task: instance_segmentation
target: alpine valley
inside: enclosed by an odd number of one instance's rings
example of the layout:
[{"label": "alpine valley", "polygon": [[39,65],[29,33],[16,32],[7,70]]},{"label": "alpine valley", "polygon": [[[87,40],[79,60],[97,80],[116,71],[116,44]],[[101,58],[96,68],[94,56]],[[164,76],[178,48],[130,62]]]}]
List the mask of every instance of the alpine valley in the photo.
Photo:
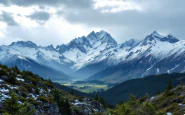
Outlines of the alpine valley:
[{"label": "alpine valley", "polygon": [[147,36],[143,39],[139,41],[140,40],[131,39],[119,45],[110,34],[102,30],[103,31],[97,32],[92,32],[88,35],[73,39],[72,41],[67,44],[63,44],[56,47],[52,45],[48,46],[40,46],[30,41],[22,41],[14,42],[9,45],[4,45],[0,46],[0,63],[11,67],[17,65],[19,69],[24,70],[28,70],[43,77],[47,79],[49,78],[54,81],[59,80],[63,81],[76,80],[85,80],[89,81],[98,80],[109,83],[118,83],[135,78],[144,77],[150,75],[155,75],[165,73],[172,73],[176,72],[181,73],[185,71],[185,40],[179,40],[171,34],[166,36],[161,35],[155,31]]}]

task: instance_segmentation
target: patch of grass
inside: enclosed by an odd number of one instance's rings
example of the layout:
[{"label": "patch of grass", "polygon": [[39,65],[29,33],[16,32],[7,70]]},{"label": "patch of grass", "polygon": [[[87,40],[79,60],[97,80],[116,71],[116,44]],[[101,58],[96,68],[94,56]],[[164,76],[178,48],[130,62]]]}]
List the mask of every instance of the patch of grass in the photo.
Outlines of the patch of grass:
[{"label": "patch of grass", "polygon": [[27,102],[27,99],[23,97],[19,97],[21,98],[19,100],[24,103],[26,100]]},{"label": "patch of grass", "polygon": [[32,92],[32,88],[35,87],[31,84],[27,84],[24,86],[27,90],[27,91],[31,93]]},{"label": "patch of grass", "polygon": [[49,102],[49,99],[46,97],[44,96],[40,96],[36,99],[44,102]]}]

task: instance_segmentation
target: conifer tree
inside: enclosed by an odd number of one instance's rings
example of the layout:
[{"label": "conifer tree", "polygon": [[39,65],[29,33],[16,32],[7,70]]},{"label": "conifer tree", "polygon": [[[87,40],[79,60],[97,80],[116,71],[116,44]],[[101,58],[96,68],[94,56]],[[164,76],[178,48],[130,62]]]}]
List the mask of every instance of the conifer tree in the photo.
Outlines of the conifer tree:
[{"label": "conifer tree", "polygon": [[71,115],[71,107],[69,102],[68,99],[64,100],[61,96],[60,102],[58,106],[59,106],[60,113],[62,113],[62,115]]},{"label": "conifer tree", "polygon": [[96,93],[95,100],[97,100],[98,102],[99,98],[97,94]]},{"label": "conifer tree", "polygon": [[53,92],[53,96],[56,103],[59,105],[60,101],[61,101],[61,97],[60,93],[56,88]]},{"label": "conifer tree", "polygon": [[7,99],[4,103],[6,110],[5,109],[5,114],[20,115],[32,115],[34,113],[35,109],[32,109],[28,103],[26,102],[22,104],[19,103],[18,100],[19,97],[14,93],[12,93],[11,96],[11,98]]},{"label": "conifer tree", "polygon": [[65,114],[67,115],[71,115],[71,109],[70,104],[68,100],[69,99],[66,99],[64,104],[65,110]]},{"label": "conifer tree", "polygon": [[71,96],[72,95],[74,95],[74,92],[72,88],[70,91]]},{"label": "conifer tree", "polygon": [[99,103],[100,102],[104,107],[105,103],[103,97],[100,97]]},{"label": "conifer tree", "polygon": [[173,84],[172,86],[171,80],[169,80],[166,88],[166,91],[170,91],[173,87]]}]

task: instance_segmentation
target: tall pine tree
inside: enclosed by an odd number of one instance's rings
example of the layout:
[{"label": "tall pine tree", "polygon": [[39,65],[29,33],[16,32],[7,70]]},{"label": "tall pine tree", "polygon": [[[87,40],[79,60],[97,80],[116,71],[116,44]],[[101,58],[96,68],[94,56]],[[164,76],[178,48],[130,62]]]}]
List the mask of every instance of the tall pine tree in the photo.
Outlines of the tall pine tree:
[{"label": "tall pine tree", "polygon": [[171,80],[169,80],[166,88],[166,91],[170,91],[173,87]]}]

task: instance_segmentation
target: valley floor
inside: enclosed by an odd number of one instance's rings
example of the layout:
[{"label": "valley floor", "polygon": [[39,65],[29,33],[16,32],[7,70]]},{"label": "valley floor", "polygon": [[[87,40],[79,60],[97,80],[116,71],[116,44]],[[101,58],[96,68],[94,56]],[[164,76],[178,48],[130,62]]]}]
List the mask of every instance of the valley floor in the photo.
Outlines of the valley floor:
[{"label": "valley floor", "polygon": [[83,83],[79,84],[71,83],[66,83],[64,84],[60,84],[74,89],[75,89],[82,92],[87,93],[98,92],[105,91],[110,88],[112,87],[108,85],[110,84],[103,84],[89,83]]}]

